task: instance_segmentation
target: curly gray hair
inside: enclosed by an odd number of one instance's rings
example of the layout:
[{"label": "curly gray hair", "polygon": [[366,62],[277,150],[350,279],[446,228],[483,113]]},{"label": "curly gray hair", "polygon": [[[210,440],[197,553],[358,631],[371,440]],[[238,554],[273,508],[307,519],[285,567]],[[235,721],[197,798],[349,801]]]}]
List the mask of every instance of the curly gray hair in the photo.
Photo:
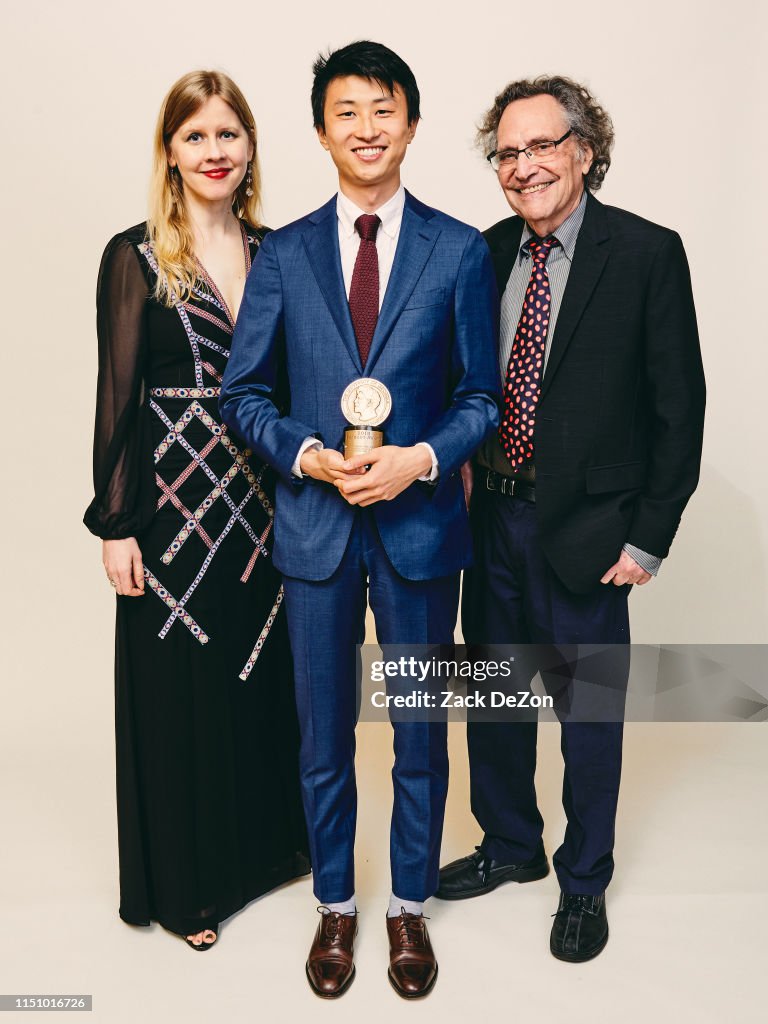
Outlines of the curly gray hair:
[{"label": "curly gray hair", "polygon": [[496,148],[498,127],[503,113],[509,104],[520,99],[531,98],[538,95],[550,95],[558,101],[562,108],[570,129],[576,138],[590,146],[593,153],[592,164],[585,178],[585,187],[594,193],[600,188],[611,161],[610,153],[614,142],[614,128],[610,117],[586,87],[566,77],[541,75],[533,79],[526,79],[513,82],[498,94],[492,106],[486,113],[478,128],[476,139],[478,145],[486,155]]}]

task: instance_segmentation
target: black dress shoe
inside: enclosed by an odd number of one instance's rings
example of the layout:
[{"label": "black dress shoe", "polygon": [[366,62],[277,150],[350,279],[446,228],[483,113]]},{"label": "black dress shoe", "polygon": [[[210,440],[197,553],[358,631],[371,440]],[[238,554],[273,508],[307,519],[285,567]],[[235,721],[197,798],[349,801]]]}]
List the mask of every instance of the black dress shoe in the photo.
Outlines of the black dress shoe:
[{"label": "black dress shoe", "polygon": [[551,932],[550,949],[553,955],[560,960],[578,963],[590,960],[598,955],[604,948],[608,940],[609,932],[605,904],[605,893],[598,896],[586,895],[572,895],[561,893],[560,900]]},{"label": "black dress shoe", "polygon": [[475,853],[452,862],[439,871],[439,886],[434,896],[444,900],[458,900],[470,898],[488,893],[507,882],[527,882],[542,879],[549,873],[549,864],[543,850],[529,861],[519,864],[503,864],[488,858],[478,846]]}]

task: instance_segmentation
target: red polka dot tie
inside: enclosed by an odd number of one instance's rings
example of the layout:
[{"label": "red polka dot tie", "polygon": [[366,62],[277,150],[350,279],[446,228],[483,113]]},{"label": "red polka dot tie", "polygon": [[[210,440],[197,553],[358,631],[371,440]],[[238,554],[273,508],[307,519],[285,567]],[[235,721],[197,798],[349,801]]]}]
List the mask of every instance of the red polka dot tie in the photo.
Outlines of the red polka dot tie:
[{"label": "red polka dot tie", "polygon": [[556,238],[549,237],[543,240],[533,239],[528,245],[533,264],[530,278],[525,295],[520,319],[512,346],[504,390],[504,406],[499,433],[501,445],[513,468],[518,470],[533,460],[535,415],[543,372],[545,346],[550,314],[551,294],[546,265],[546,261],[552,247],[559,244]]},{"label": "red polka dot tie", "polygon": [[366,363],[378,318],[379,306],[379,276],[378,257],[375,240],[381,221],[377,215],[360,215],[355,222],[355,228],[361,239],[352,275],[349,297],[350,311],[363,367]]}]

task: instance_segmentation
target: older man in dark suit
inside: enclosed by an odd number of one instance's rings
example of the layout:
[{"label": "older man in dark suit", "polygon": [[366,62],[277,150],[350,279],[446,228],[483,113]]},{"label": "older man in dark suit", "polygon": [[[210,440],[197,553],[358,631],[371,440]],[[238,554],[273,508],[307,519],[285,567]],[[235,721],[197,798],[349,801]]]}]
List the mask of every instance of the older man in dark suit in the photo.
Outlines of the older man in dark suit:
[{"label": "older man in dark suit", "polygon": [[[475,460],[471,518],[477,561],[465,580],[463,626],[467,641],[484,644],[626,644],[630,641],[627,602],[631,585],[648,583],[667,554],[686,505],[698,482],[705,390],[688,266],[679,235],[593,198],[609,166],[614,131],[609,117],[586,88],[565,78],[541,78],[510,83],[488,112],[478,136],[514,214],[486,231],[502,298],[500,364],[504,385],[504,406],[498,435],[483,445]],[[558,959],[580,962],[602,951],[609,936],[604,894],[613,872],[613,844],[622,750],[622,721],[563,721],[565,837],[553,860],[562,892],[549,947]],[[549,872],[535,792],[536,722],[483,723],[468,724],[472,809],[485,835],[477,852],[441,869],[440,898],[461,899],[487,893],[506,881],[531,881]]]}]

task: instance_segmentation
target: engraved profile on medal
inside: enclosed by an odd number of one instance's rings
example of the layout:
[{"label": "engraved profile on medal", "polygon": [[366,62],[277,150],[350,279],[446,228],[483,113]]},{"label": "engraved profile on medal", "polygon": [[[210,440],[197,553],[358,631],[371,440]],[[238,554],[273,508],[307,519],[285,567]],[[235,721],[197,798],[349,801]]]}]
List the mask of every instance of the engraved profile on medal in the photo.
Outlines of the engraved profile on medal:
[{"label": "engraved profile on medal", "polygon": [[384,384],[372,378],[361,378],[349,384],[342,395],[341,404],[342,411],[349,423],[356,426],[377,426],[383,423],[388,417],[392,407],[392,401],[390,393]]}]

